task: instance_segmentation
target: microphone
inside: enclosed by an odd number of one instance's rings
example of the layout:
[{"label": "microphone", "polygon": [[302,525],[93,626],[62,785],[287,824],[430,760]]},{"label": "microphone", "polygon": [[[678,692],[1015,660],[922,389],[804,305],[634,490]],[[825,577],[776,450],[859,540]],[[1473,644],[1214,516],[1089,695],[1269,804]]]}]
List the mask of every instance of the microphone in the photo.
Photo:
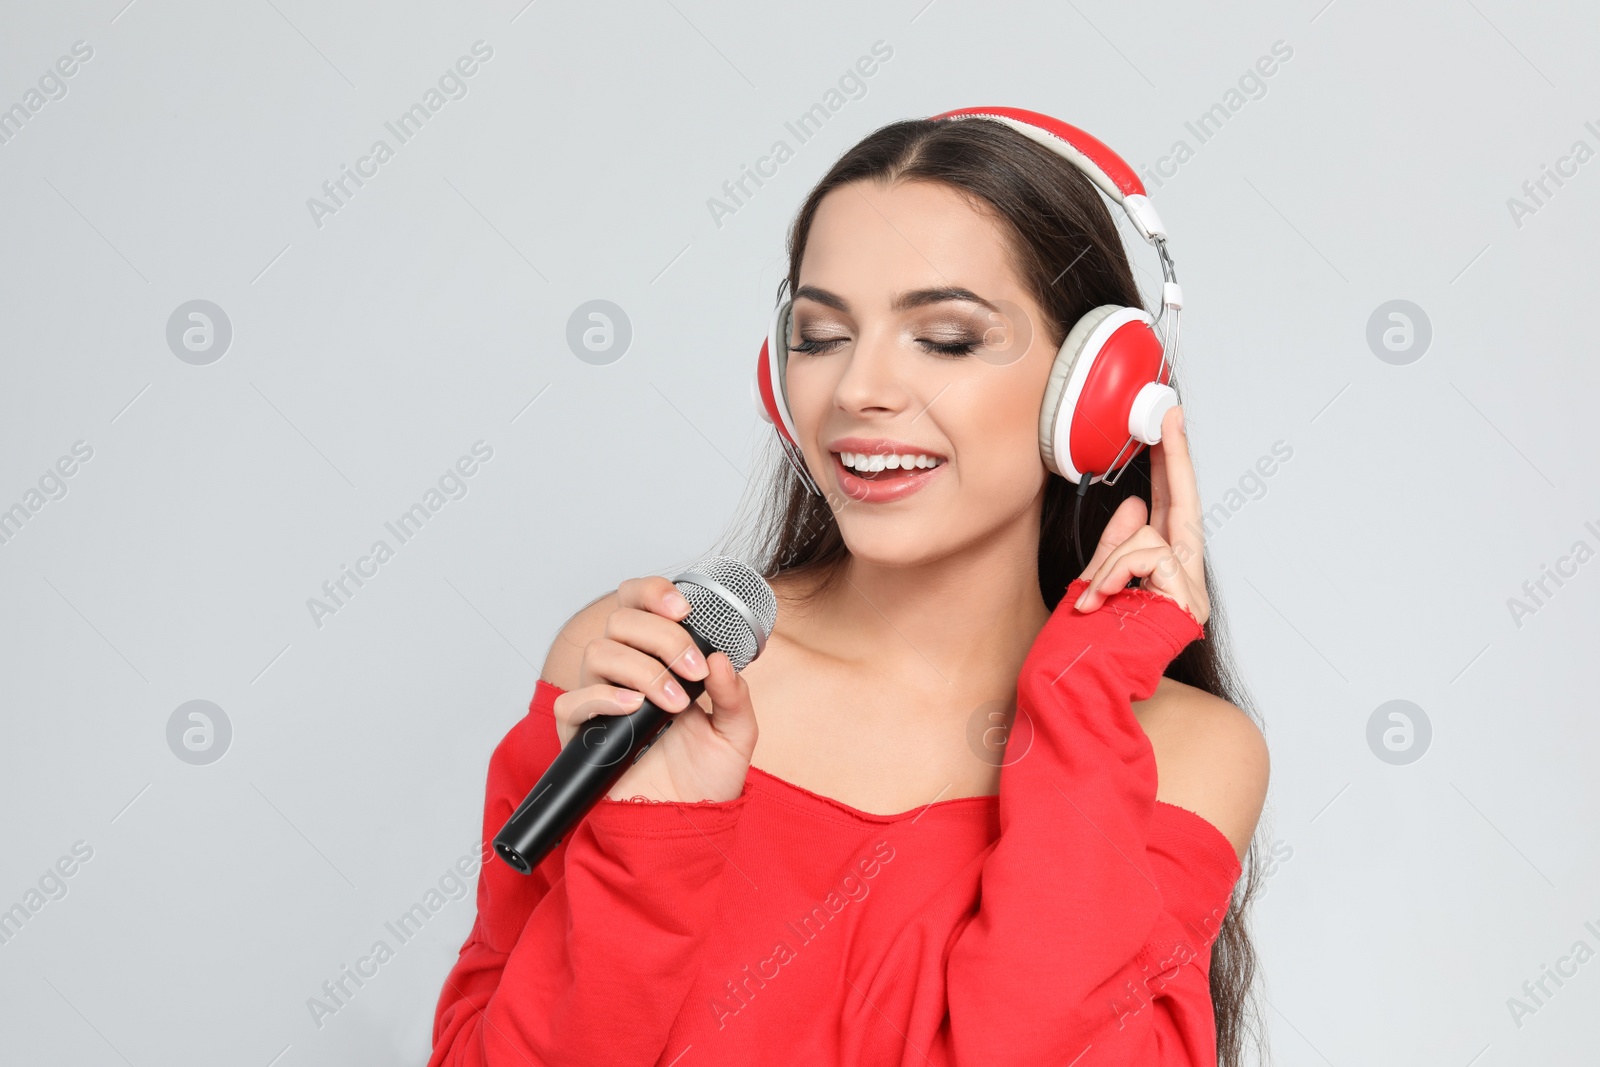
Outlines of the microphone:
[{"label": "microphone", "polygon": [[[673,715],[645,700],[638,709],[625,715],[598,715],[578,725],[578,733],[566,744],[493,840],[494,851],[518,873],[528,874],[597,803],[673,722]],[[778,603],[770,587],[750,566],[728,556],[703,558],[672,580],[692,609],[681,622],[704,656],[719,650],[728,656],[734,671],[741,671],[762,652],[776,621]],[[704,692],[704,681],[678,678],[691,703]]]}]

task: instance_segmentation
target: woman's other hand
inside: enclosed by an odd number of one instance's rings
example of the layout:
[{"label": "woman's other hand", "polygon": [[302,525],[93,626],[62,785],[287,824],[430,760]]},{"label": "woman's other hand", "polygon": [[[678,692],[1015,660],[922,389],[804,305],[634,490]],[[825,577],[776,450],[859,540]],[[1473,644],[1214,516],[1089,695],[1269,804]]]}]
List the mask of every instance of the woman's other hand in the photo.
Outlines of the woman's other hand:
[{"label": "woman's other hand", "polygon": [[1204,546],[1198,488],[1187,445],[1181,406],[1175,406],[1163,417],[1161,441],[1150,449],[1152,513],[1147,524],[1145,503],[1139,497],[1126,498],[1108,521],[1093,557],[1080,577],[1090,583],[1074,605],[1081,612],[1091,612],[1137,577],[1140,587],[1165,595],[1186,609],[1203,626],[1209,617],[1209,600],[1205,584],[1203,552]]}]

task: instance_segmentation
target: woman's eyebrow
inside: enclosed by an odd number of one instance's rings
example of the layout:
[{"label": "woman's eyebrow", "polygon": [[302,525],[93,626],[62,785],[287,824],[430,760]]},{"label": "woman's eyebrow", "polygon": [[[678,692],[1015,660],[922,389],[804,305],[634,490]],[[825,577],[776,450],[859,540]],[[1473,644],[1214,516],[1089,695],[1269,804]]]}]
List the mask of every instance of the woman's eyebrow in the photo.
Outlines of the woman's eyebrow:
[{"label": "woman's eyebrow", "polygon": [[[975,303],[994,311],[1000,311],[995,305],[963,287],[943,287],[908,291],[898,295],[891,304],[891,310],[898,312],[942,302],[955,301]],[[806,298],[844,313],[849,313],[850,309],[847,301],[832,292],[810,285],[803,285],[795,291],[795,300]]]}]

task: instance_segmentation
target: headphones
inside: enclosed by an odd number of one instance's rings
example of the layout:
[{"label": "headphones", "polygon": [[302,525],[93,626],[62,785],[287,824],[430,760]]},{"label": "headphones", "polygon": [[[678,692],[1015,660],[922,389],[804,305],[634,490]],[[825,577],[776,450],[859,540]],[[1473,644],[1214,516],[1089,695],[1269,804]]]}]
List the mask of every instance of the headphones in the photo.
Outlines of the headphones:
[{"label": "headphones", "polygon": [[[1000,122],[1070,161],[1125,211],[1138,233],[1156,248],[1163,267],[1161,318],[1154,320],[1141,308],[1108,304],[1093,308],[1071,327],[1055,358],[1041,404],[1038,426],[1039,451],[1048,469],[1085,489],[1084,479],[1112,484],[1142,448],[1160,442],[1163,414],[1179,401],[1168,381],[1176,358],[1182,293],[1166,245],[1166,232],[1134,169],[1102,142],[1074,126],[1036,112],[1002,106],[952,110],[932,117],[932,121],[976,119]],[[806,465],[785,393],[792,301],[784,299],[776,309],[758,361],[751,392],[761,417],[775,428],[783,453],[811,493],[823,496]]]}]

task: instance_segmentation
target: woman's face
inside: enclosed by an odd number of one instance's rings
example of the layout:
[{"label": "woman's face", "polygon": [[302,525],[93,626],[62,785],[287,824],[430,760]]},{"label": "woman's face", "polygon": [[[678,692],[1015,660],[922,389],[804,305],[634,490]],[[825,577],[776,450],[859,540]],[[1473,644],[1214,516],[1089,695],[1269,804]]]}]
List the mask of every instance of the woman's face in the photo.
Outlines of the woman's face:
[{"label": "woman's face", "polygon": [[[856,182],[825,195],[814,217],[795,290],[786,385],[792,414],[809,469],[829,499],[853,557],[897,567],[937,559],[1024,522],[1037,531],[1037,502],[1047,475],[1039,450],[1037,429],[1043,391],[1055,352],[1036,304],[1016,272],[1003,224],[944,184]],[[925,455],[909,473],[869,459],[854,462],[885,469],[860,475],[845,467],[843,454]]]}]

